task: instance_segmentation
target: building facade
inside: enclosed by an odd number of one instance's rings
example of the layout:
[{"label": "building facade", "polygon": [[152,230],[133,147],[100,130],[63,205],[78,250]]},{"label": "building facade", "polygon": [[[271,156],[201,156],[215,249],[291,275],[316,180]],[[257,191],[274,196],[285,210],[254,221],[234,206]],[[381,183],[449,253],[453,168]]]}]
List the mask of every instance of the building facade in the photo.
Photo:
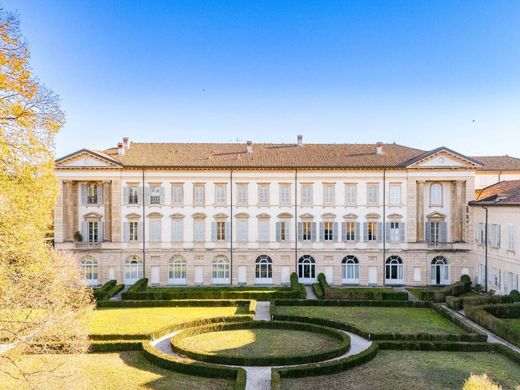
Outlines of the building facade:
[{"label": "building facade", "polygon": [[160,144],[132,143],[126,139],[116,147],[101,151],[83,149],[57,160],[56,171],[60,187],[55,213],[55,244],[57,249],[72,251],[91,285],[99,285],[112,278],[129,285],[145,275],[152,285],[288,285],[290,273],[296,272],[303,283],[312,283],[321,271],[333,285],[443,285],[459,279],[462,274],[476,276],[478,272],[473,254],[475,236],[473,214],[467,204],[474,199],[476,171],[484,164],[443,147],[428,152],[394,144],[304,144],[300,138],[296,144]]}]

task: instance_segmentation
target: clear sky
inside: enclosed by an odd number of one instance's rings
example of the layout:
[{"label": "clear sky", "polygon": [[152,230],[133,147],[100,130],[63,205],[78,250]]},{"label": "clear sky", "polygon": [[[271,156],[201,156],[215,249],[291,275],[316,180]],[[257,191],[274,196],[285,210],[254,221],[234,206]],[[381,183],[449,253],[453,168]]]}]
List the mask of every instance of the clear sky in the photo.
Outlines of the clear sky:
[{"label": "clear sky", "polygon": [[300,132],[307,143],[350,143],[395,142],[424,149],[431,149],[443,145],[469,155],[490,154],[520,155],[520,1],[418,1],[258,1],[128,1],[102,1],[0,0],[4,9],[20,13],[23,32],[30,44],[33,68],[41,79],[61,97],[68,121],[57,138],[57,154],[62,155],[84,147],[104,148],[114,146],[125,135],[136,141],[161,142],[227,142],[251,140],[255,142],[294,142]]}]

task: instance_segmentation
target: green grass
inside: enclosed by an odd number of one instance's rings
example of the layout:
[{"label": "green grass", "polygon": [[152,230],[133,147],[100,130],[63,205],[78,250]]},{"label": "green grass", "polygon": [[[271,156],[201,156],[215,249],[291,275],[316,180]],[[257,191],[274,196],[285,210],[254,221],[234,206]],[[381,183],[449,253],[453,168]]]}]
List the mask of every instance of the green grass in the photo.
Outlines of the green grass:
[{"label": "green grass", "polygon": [[292,379],[282,379],[282,390],[296,389],[331,390],[349,389],[354,390],[377,389],[403,389],[428,390],[461,389],[466,379],[472,374],[478,374],[485,373],[495,381],[502,385],[504,390],[513,389],[520,384],[520,367],[501,355],[484,352],[480,353],[450,352],[396,351],[379,351],[376,357],[371,361],[359,367],[333,375]]},{"label": "green grass", "polygon": [[97,335],[108,334],[135,334],[150,333],[169,325],[185,322],[197,319],[231,316],[241,314],[246,314],[247,307],[145,307],[141,308],[101,308],[94,311],[89,318],[89,333]]},{"label": "green grass", "polygon": [[520,332],[520,319],[518,318],[502,318],[501,320],[503,321],[504,325],[508,327],[508,328],[512,328],[514,329],[518,332]]},{"label": "green grass", "polygon": [[249,357],[275,357],[284,355],[316,353],[322,350],[334,348],[338,341],[325,335],[310,332],[285,329],[244,329],[242,330],[236,330],[213,332],[206,333],[179,340],[178,346],[187,350],[201,350],[209,354],[238,357],[248,356]]},{"label": "green grass", "polygon": [[[47,367],[58,367],[51,377],[42,377],[38,380],[33,388],[40,389],[66,390],[71,389],[81,390],[100,389],[106,390],[127,389],[149,389],[160,390],[164,389],[203,390],[212,390],[231,389],[234,384],[231,380],[201,377],[182,374],[169,370],[163,369],[147,361],[141,352],[120,352],[116,353],[69,355],[25,355],[19,363],[27,370],[37,370]],[[16,380],[0,371],[0,389],[29,389],[28,385],[22,380]]]},{"label": "green grass", "polygon": [[302,316],[322,318],[347,323],[367,332],[374,333],[392,333],[411,334],[420,333],[443,334],[463,334],[467,332],[431,309],[427,308],[376,307],[326,307],[304,306],[276,306],[276,314],[287,315]]}]

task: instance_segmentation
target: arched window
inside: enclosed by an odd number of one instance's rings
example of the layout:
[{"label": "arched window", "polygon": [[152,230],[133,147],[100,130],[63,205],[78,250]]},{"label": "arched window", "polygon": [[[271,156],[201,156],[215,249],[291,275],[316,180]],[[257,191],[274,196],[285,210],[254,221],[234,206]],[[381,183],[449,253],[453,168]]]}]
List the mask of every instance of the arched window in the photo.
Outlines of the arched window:
[{"label": "arched window", "polygon": [[169,264],[168,284],[186,284],[186,261],[180,256],[175,256],[170,259]]},{"label": "arched window", "polygon": [[133,284],[138,280],[142,278],[143,273],[142,262],[137,256],[132,256],[125,262],[125,284]]},{"label": "arched window", "polygon": [[359,261],[355,256],[349,255],[344,257],[342,261],[342,282],[348,284],[355,284],[359,283]]},{"label": "arched window", "polygon": [[230,284],[230,266],[229,262],[226,257],[222,256],[218,256],[213,262],[212,267],[212,284]]},{"label": "arched window", "polygon": [[98,285],[98,266],[96,261],[90,256],[86,256],[86,257],[82,259],[80,264],[82,272],[89,286]]},{"label": "arched window", "polygon": [[431,263],[431,285],[444,285],[449,284],[449,267],[447,259],[443,256],[436,256]]},{"label": "arched window", "polygon": [[316,277],[315,266],[315,261],[313,257],[309,255],[305,255],[299,258],[298,265],[298,276],[300,281],[304,283],[310,283],[314,282]]},{"label": "arched window", "polygon": [[386,261],[385,274],[386,272],[386,284],[403,284],[404,280],[403,271],[403,264],[402,259],[398,256],[390,256]]},{"label": "arched window", "polygon": [[272,261],[270,257],[266,255],[260,255],[256,260],[255,265],[255,283],[272,283]]},{"label": "arched window", "polygon": [[432,183],[430,187],[430,205],[437,206],[441,206],[443,202],[443,189],[441,184],[439,183]]}]

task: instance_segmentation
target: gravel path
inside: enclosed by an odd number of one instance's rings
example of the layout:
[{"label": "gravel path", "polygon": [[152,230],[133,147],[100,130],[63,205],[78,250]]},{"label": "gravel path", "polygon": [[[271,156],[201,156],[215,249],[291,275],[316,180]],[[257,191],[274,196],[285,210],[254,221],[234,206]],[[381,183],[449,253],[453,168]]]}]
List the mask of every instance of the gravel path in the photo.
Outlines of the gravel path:
[{"label": "gravel path", "polygon": [[263,321],[269,321],[271,320],[270,309],[270,302],[268,301],[257,301],[254,319],[256,321],[262,320]]},{"label": "gravel path", "polygon": [[306,299],[311,300],[316,300],[317,298],[317,297],[314,292],[312,288],[312,286],[305,286],[306,294]]}]

